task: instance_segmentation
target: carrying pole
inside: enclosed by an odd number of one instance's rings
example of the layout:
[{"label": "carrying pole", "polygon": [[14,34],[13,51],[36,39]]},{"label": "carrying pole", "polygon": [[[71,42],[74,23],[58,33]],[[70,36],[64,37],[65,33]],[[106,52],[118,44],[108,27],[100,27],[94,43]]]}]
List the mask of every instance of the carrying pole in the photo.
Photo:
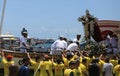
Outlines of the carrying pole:
[{"label": "carrying pole", "polygon": [[0,35],[1,37],[2,29],[2,28],[4,17],[5,8],[6,4],[6,0],[4,0],[4,2],[3,6],[1,19],[0,26]]}]

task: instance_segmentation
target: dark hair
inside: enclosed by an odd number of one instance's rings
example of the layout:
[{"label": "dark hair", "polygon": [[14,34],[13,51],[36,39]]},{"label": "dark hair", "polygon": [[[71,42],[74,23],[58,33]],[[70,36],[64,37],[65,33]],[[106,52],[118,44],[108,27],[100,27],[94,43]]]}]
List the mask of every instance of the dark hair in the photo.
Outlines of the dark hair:
[{"label": "dark hair", "polygon": [[79,42],[77,41],[76,42],[76,43],[79,47]]},{"label": "dark hair", "polygon": [[98,63],[99,61],[99,59],[97,58],[95,59],[93,59],[91,63]]},{"label": "dark hair", "polygon": [[23,30],[21,32],[22,36],[24,34],[27,34],[27,31],[24,27]]},{"label": "dark hair", "polygon": [[90,53],[89,56],[91,59],[93,57],[93,53]]},{"label": "dark hair", "polygon": [[120,58],[118,61],[118,64],[120,64]]},{"label": "dark hair", "polygon": [[71,61],[69,64],[69,66],[74,65],[75,65],[75,61]]},{"label": "dark hair", "polygon": [[106,63],[109,63],[110,58],[108,56],[105,60]]},{"label": "dark hair", "polygon": [[60,58],[57,58],[56,61],[59,65],[62,61]]},{"label": "dark hair", "polygon": [[28,57],[24,57],[23,59],[18,61],[18,62],[20,65],[25,64],[26,64],[26,61],[27,63],[30,59]]},{"label": "dark hair", "polygon": [[86,62],[87,60],[88,59],[84,58],[83,57],[82,62]]},{"label": "dark hair", "polygon": [[68,52],[66,53],[67,55],[67,59],[71,59],[73,57],[72,53]]},{"label": "dark hair", "polygon": [[36,61],[40,59],[40,56],[37,55],[35,58]]}]

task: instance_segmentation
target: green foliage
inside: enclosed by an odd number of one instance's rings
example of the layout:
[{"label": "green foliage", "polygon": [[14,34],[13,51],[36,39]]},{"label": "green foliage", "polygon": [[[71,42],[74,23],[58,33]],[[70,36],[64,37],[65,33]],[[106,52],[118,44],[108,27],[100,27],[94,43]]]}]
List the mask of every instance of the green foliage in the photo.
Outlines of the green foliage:
[{"label": "green foliage", "polygon": [[96,55],[101,54],[105,54],[106,52],[106,46],[103,45],[103,44],[92,41],[88,42],[90,43],[86,43],[84,50],[87,51],[91,51],[91,53]]}]

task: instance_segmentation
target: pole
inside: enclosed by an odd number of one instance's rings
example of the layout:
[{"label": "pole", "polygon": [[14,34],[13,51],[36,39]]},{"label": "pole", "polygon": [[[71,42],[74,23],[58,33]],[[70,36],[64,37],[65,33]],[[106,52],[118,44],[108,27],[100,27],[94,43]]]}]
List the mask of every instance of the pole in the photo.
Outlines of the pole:
[{"label": "pole", "polygon": [[4,2],[3,6],[1,19],[0,28],[0,35],[1,37],[2,29],[2,28],[4,17],[5,8],[6,4],[6,0],[4,0]]}]

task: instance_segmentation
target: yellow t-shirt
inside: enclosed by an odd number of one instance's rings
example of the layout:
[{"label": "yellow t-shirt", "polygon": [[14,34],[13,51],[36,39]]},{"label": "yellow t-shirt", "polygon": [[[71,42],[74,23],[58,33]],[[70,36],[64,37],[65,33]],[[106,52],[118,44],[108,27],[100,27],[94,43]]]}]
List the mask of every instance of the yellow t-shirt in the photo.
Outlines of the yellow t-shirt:
[{"label": "yellow t-shirt", "polygon": [[81,55],[80,57],[80,63],[82,63],[82,59],[83,59]]},{"label": "yellow t-shirt", "polygon": [[55,63],[53,64],[54,68],[54,72],[55,70],[54,75],[55,76],[63,76],[64,64],[63,63],[59,64]]},{"label": "yellow t-shirt", "polygon": [[75,76],[75,72],[74,70],[70,69],[65,69],[64,74],[64,76],[70,76],[71,73],[73,73],[74,75]]},{"label": "yellow t-shirt", "polygon": [[75,75],[76,76],[81,76],[81,68],[79,67],[74,69]]},{"label": "yellow t-shirt", "polygon": [[[33,60],[30,60],[30,64],[31,63],[33,70],[34,68],[34,72],[35,74],[36,70],[38,70],[38,69],[38,67],[40,63]],[[39,76],[39,71],[38,71],[37,71],[36,75],[34,76]]]},{"label": "yellow t-shirt", "polygon": [[79,58],[79,56],[75,55],[73,57],[74,61],[76,58]]},{"label": "yellow t-shirt", "polygon": [[8,61],[4,58],[3,57],[2,61],[4,65],[4,76],[8,76],[9,72],[9,66],[15,63],[13,62],[15,61]]},{"label": "yellow t-shirt", "polygon": [[113,73],[115,73],[115,76],[120,76],[120,64],[119,64],[115,66],[113,70]]},{"label": "yellow t-shirt", "polygon": [[63,61],[64,63],[65,69],[69,68],[69,65],[70,61],[73,61],[73,59],[68,60],[67,58],[63,57]]},{"label": "yellow t-shirt", "polygon": [[99,60],[98,64],[100,68],[101,72],[102,72],[103,66],[105,62],[103,60]]},{"label": "yellow t-shirt", "polygon": [[81,76],[87,76],[85,75],[89,73],[88,72],[87,67],[83,64],[81,63],[79,67],[81,68]]},{"label": "yellow t-shirt", "polygon": [[85,57],[87,61],[86,65],[88,69],[89,64],[92,62],[93,58],[87,57]]},{"label": "yellow t-shirt", "polygon": [[49,68],[50,76],[53,76],[53,69],[52,71],[53,67],[53,63],[50,59],[49,62],[49,67],[48,65]]},{"label": "yellow t-shirt", "polygon": [[41,61],[40,64],[40,76],[48,76],[47,72],[45,71],[48,70],[50,75],[51,76],[53,76],[52,69],[52,65],[50,61]]},{"label": "yellow t-shirt", "polygon": [[114,68],[118,63],[118,60],[111,59],[110,61],[113,65]]}]

